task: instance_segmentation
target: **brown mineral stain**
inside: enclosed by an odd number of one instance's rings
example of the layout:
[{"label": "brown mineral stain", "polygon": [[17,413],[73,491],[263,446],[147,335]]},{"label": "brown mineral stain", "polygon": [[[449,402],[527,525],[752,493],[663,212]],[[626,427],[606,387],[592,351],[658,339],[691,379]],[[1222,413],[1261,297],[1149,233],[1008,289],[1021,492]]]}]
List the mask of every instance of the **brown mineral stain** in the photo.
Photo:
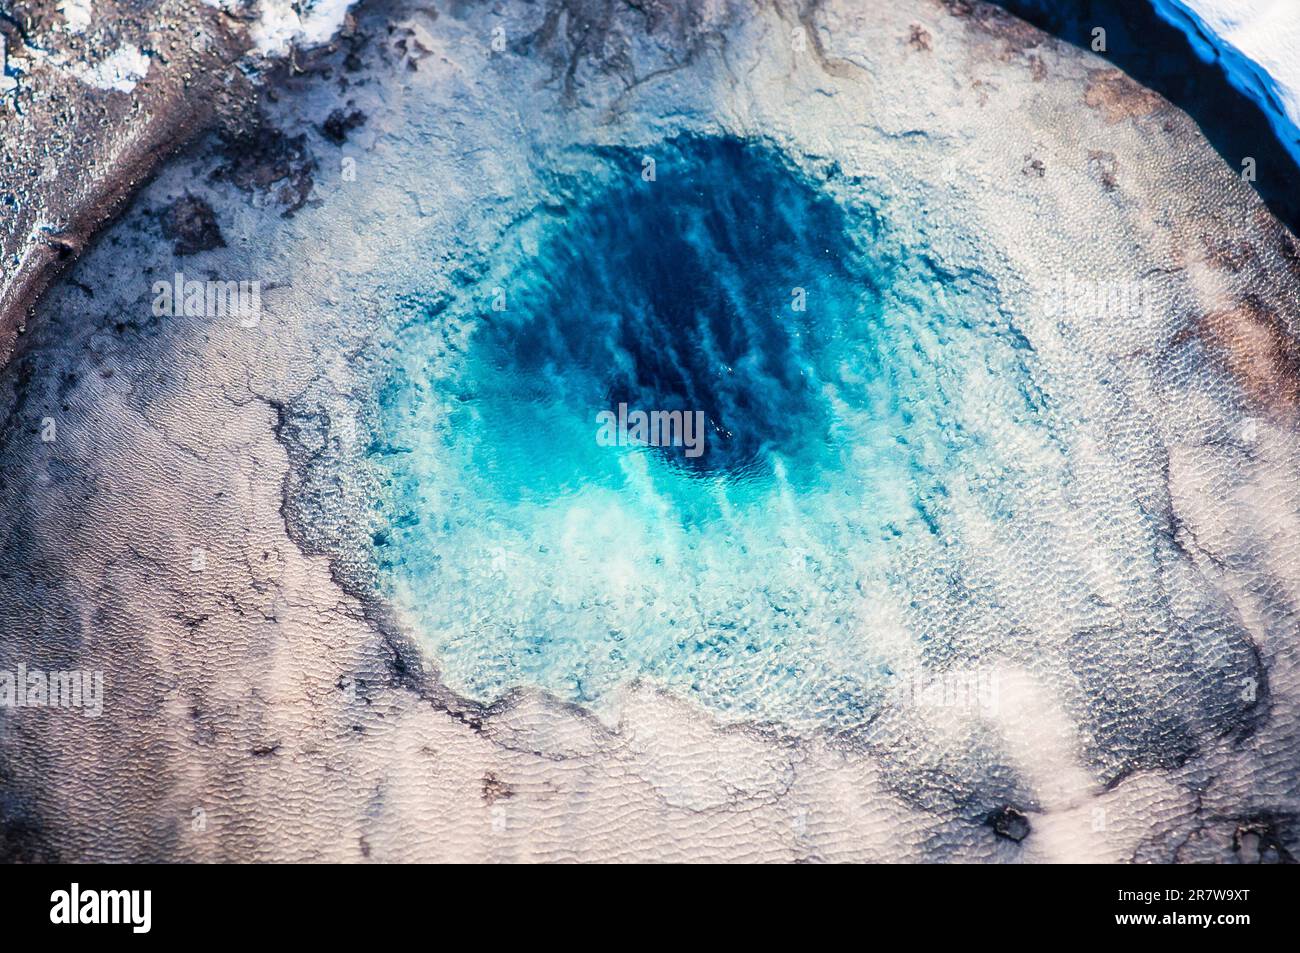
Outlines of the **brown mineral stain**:
[{"label": "brown mineral stain", "polygon": [[502,780],[493,772],[488,771],[482,779],[482,800],[490,806],[500,799],[507,799],[513,797],[514,793],[513,788],[509,784]]},{"label": "brown mineral stain", "polygon": [[1233,273],[1238,273],[1246,266],[1256,261],[1257,257],[1254,245],[1248,239],[1238,236],[1220,236],[1204,232],[1200,237],[1205,249],[1207,260],[1218,268]]},{"label": "brown mineral stain", "polygon": [[[931,0],[935,7],[953,17],[964,20],[971,31],[980,33],[994,40],[996,44],[990,52],[1001,62],[1019,62],[1026,66],[1034,82],[1041,82],[1048,74],[1046,63],[1038,51],[1042,46],[1053,44],[1053,40],[1031,24],[1009,13],[996,5],[987,3],[975,3],[970,0]],[[929,48],[927,35],[925,49]]]},{"label": "brown mineral stain", "polygon": [[1282,418],[1294,419],[1300,409],[1300,344],[1290,334],[1277,312],[1253,296],[1240,301],[1234,308],[1205,314],[1199,321],[1194,333],[1219,355],[1227,369],[1242,386],[1250,398],[1262,408]]},{"label": "brown mineral stain", "polygon": [[1117,187],[1118,159],[1115,153],[1102,150],[1088,150],[1088,166],[1089,174],[1102,185],[1107,192],[1113,192]]},{"label": "brown mineral stain", "polygon": [[1141,86],[1118,69],[1097,69],[1089,71],[1089,78],[1083,99],[1090,108],[1102,110],[1106,124],[1114,124],[1123,120],[1147,117],[1164,106],[1164,100],[1157,94]]}]

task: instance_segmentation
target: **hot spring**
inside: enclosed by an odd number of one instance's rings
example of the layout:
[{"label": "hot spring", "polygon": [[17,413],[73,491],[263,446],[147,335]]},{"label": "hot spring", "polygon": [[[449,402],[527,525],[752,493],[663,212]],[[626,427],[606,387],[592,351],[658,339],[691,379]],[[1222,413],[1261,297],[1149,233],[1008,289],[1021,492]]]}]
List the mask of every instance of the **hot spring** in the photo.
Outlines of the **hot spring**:
[{"label": "hot spring", "polygon": [[863,186],[800,164],[768,145],[723,138],[682,138],[652,150],[653,172],[641,151],[609,150],[592,154],[591,172],[566,185],[566,202],[540,206],[510,229],[458,297],[407,315],[382,389],[371,456],[387,483],[374,550],[387,596],[414,625],[450,687],[487,701],[516,685],[532,685],[589,706],[636,677],[666,686],[731,719],[774,719],[795,728],[861,722],[923,646],[899,624],[899,600],[884,594],[907,586],[915,551],[940,547],[951,480],[997,486],[1004,463],[987,432],[1024,427],[1034,417],[1014,343],[996,334],[993,296],[970,275],[940,272],[925,253],[900,243]]}]

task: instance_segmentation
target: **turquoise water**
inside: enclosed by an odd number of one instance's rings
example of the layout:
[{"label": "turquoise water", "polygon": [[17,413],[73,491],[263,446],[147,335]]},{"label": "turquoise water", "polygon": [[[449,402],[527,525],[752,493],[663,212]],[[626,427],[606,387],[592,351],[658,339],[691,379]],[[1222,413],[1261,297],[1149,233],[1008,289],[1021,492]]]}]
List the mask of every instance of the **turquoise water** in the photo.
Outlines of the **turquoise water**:
[{"label": "turquoise water", "polygon": [[[992,304],[971,280],[934,274],[924,258],[898,245],[871,200],[848,183],[808,176],[774,149],[737,140],[683,139],[657,150],[654,181],[645,181],[640,153],[607,152],[564,205],[540,208],[503,241],[483,274],[458,300],[403,317],[403,332],[382,395],[373,457],[389,484],[375,550],[389,597],[414,623],[450,686],[487,700],[518,684],[538,685],[574,702],[593,703],[635,677],[672,687],[729,716],[811,724],[862,719],[919,647],[899,621],[899,591],[909,570],[900,555],[940,543],[950,477],[990,479],[1002,464],[983,433],[1000,415],[1028,413],[1014,348],[989,337]],[[619,407],[700,414],[703,450],[599,440],[598,414]]]}]

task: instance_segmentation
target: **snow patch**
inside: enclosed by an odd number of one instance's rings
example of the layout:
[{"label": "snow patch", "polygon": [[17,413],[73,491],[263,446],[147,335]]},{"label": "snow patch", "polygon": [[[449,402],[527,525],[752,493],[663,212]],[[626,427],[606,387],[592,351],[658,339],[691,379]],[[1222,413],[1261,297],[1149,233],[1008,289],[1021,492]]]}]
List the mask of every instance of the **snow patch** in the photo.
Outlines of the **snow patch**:
[{"label": "snow patch", "polygon": [[71,68],[78,78],[92,87],[102,90],[129,93],[133,91],[137,83],[147,74],[149,66],[149,57],[136,47],[121,47],[109,56],[100,60],[94,64],[76,63]]},{"label": "snow patch", "polygon": [[92,16],[92,5],[91,0],[63,0],[56,9],[62,14],[66,22],[66,28],[71,32],[80,32],[90,25]]},{"label": "snow patch", "polygon": [[239,9],[254,9],[258,15],[249,32],[258,51],[268,56],[284,56],[294,46],[312,46],[328,42],[342,25],[347,12],[356,0],[254,0],[251,4],[246,0],[204,0],[207,4],[229,12]]},{"label": "snow patch", "polygon": [[1219,61],[1233,85],[1260,104],[1269,116],[1277,134],[1293,157],[1300,163],[1300,55],[1300,4],[1293,0],[1151,0],[1158,14],[1185,32],[1197,54],[1208,62]]}]

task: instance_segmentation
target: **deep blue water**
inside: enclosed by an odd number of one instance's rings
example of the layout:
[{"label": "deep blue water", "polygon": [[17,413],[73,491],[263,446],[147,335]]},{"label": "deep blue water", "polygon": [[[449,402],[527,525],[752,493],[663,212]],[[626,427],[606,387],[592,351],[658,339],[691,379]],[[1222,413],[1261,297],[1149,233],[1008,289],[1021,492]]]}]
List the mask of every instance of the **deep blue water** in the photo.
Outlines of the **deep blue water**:
[{"label": "deep blue water", "polygon": [[[592,175],[572,187],[568,202],[543,206],[504,239],[480,278],[453,304],[408,317],[383,396],[376,461],[389,477],[380,553],[388,595],[422,635],[449,685],[479,698],[492,698],[516,684],[537,684],[570,700],[590,703],[637,676],[676,687],[725,714],[811,724],[860,722],[920,643],[898,620],[900,552],[941,543],[951,475],[1001,486],[999,435],[1033,417],[1015,347],[991,330],[996,313],[986,293],[963,277],[941,276],[891,236],[868,195],[801,167],[763,143],[688,137],[657,147],[654,182],[643,179],[641,154],[615,150],[592,156]],[[598,415],[619,407],[698,414],[705,423],[703,449],[601,441]]]},{"label": "deep blue water", "polygon": [[[579,485],[622,483],[624,463],[619,453],[592,453],[598,413],[620,409],[697,414],[704,427],[696,446],[646,446],[655,466],[734,483],[770,480],[777,459],[801,480],[815,479],[818,467],[834,465],[833,417],[825,389],[836,381],[844,343],[851,339],[864,374],[879,376],[879,356],[872,344],[880,302],[859,246],[870,234],[858,234],[838,204],[798,177],[770,150],[727,139],[682,141],[660,155],[654,181],[630,174],[551,222],[540,256],[522,262],[504,287],[506,310],[487,312],[472,344],[471,393],[460,420],[477,419],[483,426],[459,428],[469,435],[462,447],[521,495],[546,496]],[[620,160],[627,168],[640,168],[630,154]]]}]

